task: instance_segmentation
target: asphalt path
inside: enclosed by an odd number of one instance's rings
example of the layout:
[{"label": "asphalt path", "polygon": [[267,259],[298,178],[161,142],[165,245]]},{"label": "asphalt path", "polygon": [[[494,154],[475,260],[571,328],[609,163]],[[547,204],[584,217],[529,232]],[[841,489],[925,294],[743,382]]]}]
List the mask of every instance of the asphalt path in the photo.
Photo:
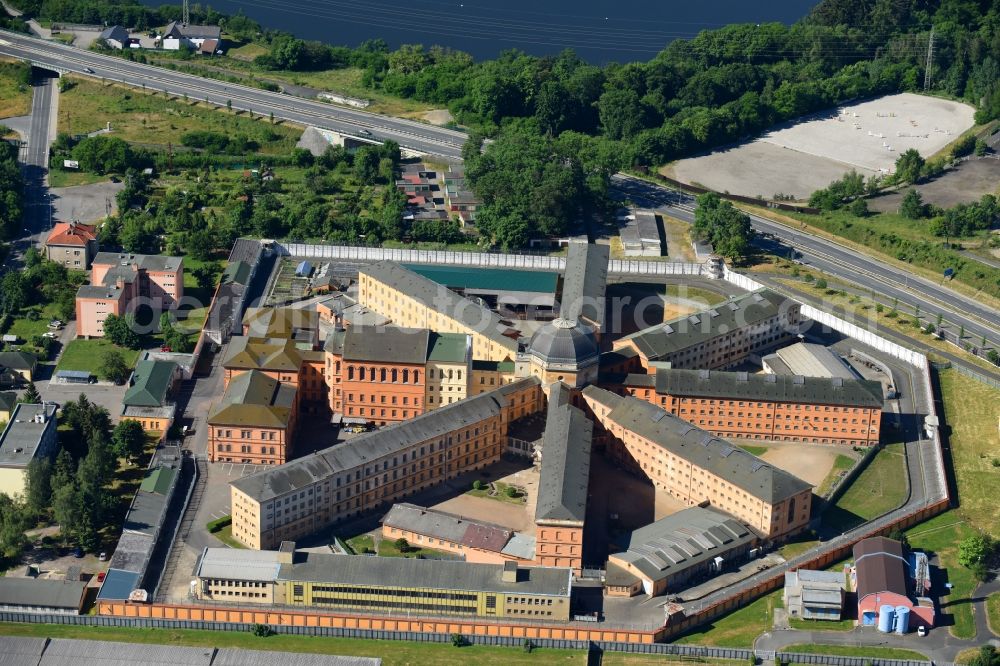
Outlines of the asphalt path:
[{"label": "asphalt path", "polygon": [[[965,327],[966,334],[977,341],[984,335],[997,347],[1000,342],[1000,315],[992,308],[924,278],[911,274],[832,241],[751,214],[752,225],[757,232],[777,239],[782,245],[795,251],[800,262],[814,267],[827,274],[861,286],[867,290],[893,298],[898,298],[900,302],[919,306],[924,313],[939,313],[956,325]],[[694,197],[643,180],[619,174],[613,177],[613,186],[641,206],[660,210],[684,221],[694,222]]]},{"label": "asphalt path", "polygon": [[304,125],[310,125],[342,133],[364,141],[394,140],[402,147],[423,153],[453,159],[461,159],[461,148],[467,136],[462,132],[404,119],[400,119],[304,99],[227,82],[210,79],[149,65],[132,62],[118,57],[91,52],[13,32],[0,31],[0,54],[24,59],[39,67],[91,76],[179,96],[187,95],[191,100],[204,100],[223,107],[230,101],[232,108],[267,115]]}]

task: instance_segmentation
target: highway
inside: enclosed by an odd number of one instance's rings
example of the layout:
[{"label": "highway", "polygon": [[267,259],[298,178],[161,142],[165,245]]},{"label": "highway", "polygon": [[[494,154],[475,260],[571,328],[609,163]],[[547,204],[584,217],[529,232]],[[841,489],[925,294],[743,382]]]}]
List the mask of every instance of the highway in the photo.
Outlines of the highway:
[{"label": "highway", "polygon": [[[976,345],[984,335],[996,345],[1000,342],[1000,317],[995,310],[977,301],[924,278],[903,272],[874,258],[824,238],[796,230],[781,224],[751,214],[752,225],[759,234],[768,234],[780,240],[783,245],[796,251],[800,262],[814,267],[829,275],[863,287],[868,290],[913,305],[919,305],[922,312],[930,315],[940,313],[956,326],[965,326],[966,333]],[[687,222],[694,221],[694,198],[676,191],[641,179],[620,174],[613,177],[613,186],[641,206],[660,210]]]},{"label": "highway", "polygon": [[23,219],[26,244],[39,242],[48,231],[52,220],[51,204],[45,180],[47,174],[49,146],[52,138],[50,134],[55,81],[52,77],[35,75],[32,82],[32,101],[30,125],[21,156],[22,170],[25,180],[25,214]]},{"label": "highway", "polygon": [[276,118],[304,125],[311,125],[363,139],[394,140],[402,147],[423,153],[451,159],[460,159],[462,146],[467,136],[462,132],[409,120],[390,117],[354,109],[289,96],[283,94],[182,73],[159,67],[132,62],[118,57],[95,53],[17,33],[0,30],[0,54],[26,60],[39,67],[91,76],[179,96],[187,95],[191,100],[205,100],[224,107],[230,100],[233,108],[265,115],[272,112]]}]

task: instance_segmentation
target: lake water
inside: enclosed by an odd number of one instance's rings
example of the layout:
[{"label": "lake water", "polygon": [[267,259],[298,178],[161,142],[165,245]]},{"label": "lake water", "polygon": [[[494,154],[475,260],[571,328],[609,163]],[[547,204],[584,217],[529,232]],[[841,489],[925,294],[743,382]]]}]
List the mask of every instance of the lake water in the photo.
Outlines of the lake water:
[{"label": "lake water", "polygon": [[[568,46],[589,61],[600,64],[612,61],[648,60],[674,39],[691,37],[701,30],[737,22],[793,22],[805,15],[817,0],[586,0],[582,1],[564,0],[386,0],[211,0],[210,5],[221,13],[236,13],[240,10],[263,25],[293,33],[302,38],[355,46],[366,39],[383,38],[392,48],[404,43],[438,44],[469,52],[478,59],[495,58],[503,49],[516,48],[537,55],[555,54]],[[159,5],[163,0],[146,0],[150,4]]]}]

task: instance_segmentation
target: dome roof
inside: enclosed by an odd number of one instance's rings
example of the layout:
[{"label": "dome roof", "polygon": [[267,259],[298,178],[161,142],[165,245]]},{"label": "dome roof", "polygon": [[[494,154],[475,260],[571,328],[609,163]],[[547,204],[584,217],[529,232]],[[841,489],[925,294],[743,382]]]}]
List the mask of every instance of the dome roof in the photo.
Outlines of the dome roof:
[{"label": "dome roof", "polygon": [[529,354],[548,366],[566,366],[576,368],[588,367],[598,362],[600,352],[592,330],[574,320],[560,318],[546,324],[536,331],[530,340],[528,347]]}]

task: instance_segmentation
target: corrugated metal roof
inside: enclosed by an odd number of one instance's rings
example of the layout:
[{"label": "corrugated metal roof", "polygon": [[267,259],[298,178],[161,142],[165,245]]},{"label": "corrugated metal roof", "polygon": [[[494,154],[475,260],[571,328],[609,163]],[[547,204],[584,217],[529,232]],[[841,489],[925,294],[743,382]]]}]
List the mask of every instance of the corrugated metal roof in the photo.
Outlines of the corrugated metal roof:
[{"label": "corrugated metal roof", "polygon": [[859,601],[868,595],[889,592],[907,596],[907,563],[904,557],[901,542],[882,537],[873,537],[859,541],[853,548],[857,578],[856,593]]},{"label": "corrugated metal roof", "polygon": [[260,551],[229,548],[204,548],[195,570],[195,575],[200,578],[217,579],[233,579],[251,581],[272,582],[276,580],[281,565],[278,559],[279,553],[275,551]]},{"label": "corrugated metal roof", "polygon": [[446,287],[469,290],[512,291],[547,293],[555,293],[559,274],[553,272],[473,267],[403,264],[404,268]]}]

